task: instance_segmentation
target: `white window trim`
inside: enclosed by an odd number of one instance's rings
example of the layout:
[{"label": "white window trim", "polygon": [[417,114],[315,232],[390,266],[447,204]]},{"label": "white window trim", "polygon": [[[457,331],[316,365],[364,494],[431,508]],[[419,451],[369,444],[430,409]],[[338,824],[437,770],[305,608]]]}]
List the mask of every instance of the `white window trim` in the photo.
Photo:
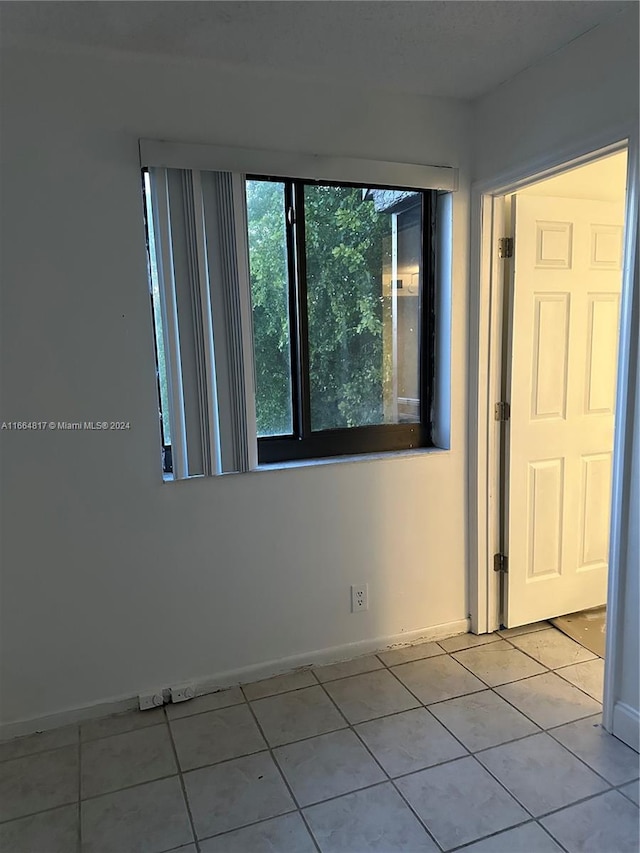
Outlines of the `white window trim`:
[{"label": "white window trim", "polygon": [[224,171],[243,174],[261,174],[277,177],[356,183],[438,190],[450,192],[458,190],[458,169],[450,166],[404,163],[342,157],[331,157],[307,153],[272,151],[262,149],[234,148],[212,145],[140,139],[139,143],[141,166],[213,171]]},{"label": "white window trim", "polygon": [[[158,267],[164,336],[169,365],[168,374],[170,417],[176,442],[173,452],[173,479],[180,480],[193,476],[252,471],[258,468],[258,446],[256,424],[252,321],[244,183],[247,174],[263,174],[275,177],[430,190],[450,193],[458,189],[458,169],[454,167],[348,158],[140,139],[140,166],[149,170],[155,192],[151,202],[159,258]],[[189,274],[197,293],[198,310],[205,338],[203,355],[206,388],[200,390],[203,472],[190,471],[189,443],[184,408],[181,356],[173,264],[171,219],[167,170],[179,170],[190,174],[193,186],[193,236],[196,261]],[[217,215],[226,215],[232,227],[224,233],[206,235],[203,190],[203,172],[225,173],[231,177],[231,196],[227,190]],[[214,333],[216,321],[212,313],[212,288],[218,294],[221,287],[228,290],[235,307],[227,300],[224,339],[231,337],[222,347],[228,353],[220,377],[215,358]],[[220,404],[234,417],[234,460],[230,468],[221,431]],[[228,282],[209,282],[213,272],[207,258],[212,249],[225,271],[216,273]],[[448,405],[439,442],[443,448],[449,446]],[[236,391],[236,403],[232,406],[228,390],[229,382]],[[439,275],[450,273],[449,262]]]}]

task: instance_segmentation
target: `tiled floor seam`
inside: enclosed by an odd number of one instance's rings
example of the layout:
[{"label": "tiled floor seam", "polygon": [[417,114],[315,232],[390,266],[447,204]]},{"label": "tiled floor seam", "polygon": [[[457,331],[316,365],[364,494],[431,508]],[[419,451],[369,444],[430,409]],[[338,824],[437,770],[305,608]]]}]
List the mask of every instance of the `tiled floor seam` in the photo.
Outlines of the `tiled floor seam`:
[{"label": "tiled floor seam", "polygon": [[[541,727],[519,709],[514,706],[511,706],[520,713],[533,724],[537,726],[541,731],[533,734],[527,735],[521,738],[517,738],[511,741],[508,741],[503,744],[498,744],[494,747],[488,747],[481,750],[475,751],[477,752],[472,752],[468,750],[470,754],[484,770],[489,773],[500,786],[520,805],[527,813],[531,815],[531,819],[538,821],[538,817],[534,816],[530,811],[517,797],[514,793],[507,788],[505,784],[501,782],[501,780],[496,777],[493,773],[478,760],[476,756],[480,753],[486,751],[490,749],[501,747],[507,743],[511,743],[530,738],[535,736],[539,734],[546,733],[546,730]],[[439,721],[452,736],[455,737],[454,733],[448,729],[448,727],[441,721]],[[505,698],[500,696],[493,688],[487,685],[488,689],[495,693],[500,698]],[[594,772],[585,762],[581,762],[591,770]],[[604,780],[607,786],[611,787],[609,783],[605,780]],[[559,811],[563,809],[558,809],[553,811]],[[472,694],[462,694],[465,695],[474,695]],[[425,706],[427,710],[428,710],[428,706]],[[463,748],[466,745],[462,744]],[[566,809],[566,806],[561,807]],[[520,680],[526,680],[525,678]],[[460,698],[459,696],[454,698]],[[592,714],[587,716],[593,716]],[[569,751],[571,755],[574,755]],[[420,772],[419,770],[414,772]],[[599,793],[605,793],[604,791]],[[590,799],[590,797],[584,799]],[[570,804],[574,806],[574,803]],[[536,677],[534,676],[528,676],[531,677]],[[445,701],[450,701],[448,700],[442,700]],[[431,703],[434,704],[439,704],[437,703]],[[501,684],[497,686],[502,686]],[[411,775],[410,773],[406,775]],[[554,741],[556,740],[554,737]],[[475,675],[474,673],[471,674]],[[455,739],[459,740],[458,738]],[[504,700],[507,701],[509,700]],[[507,703],[510,704],[512,703]],[[447,763],[449,762],[444,762]],[[439,765],[434,765],[437,766]]]},{"label": "tiled floor seam", "polygon": [[[496,781],[500,783],[505,790],[531,815],[533,820],[539,822],[544,818],[566,809],[590,800],[607,793],[614,789],[604,778],[603,780],[607,786],[606,789],[587,796],[563,805],[557,808],[536,816],[532,814],[526,806],[518,799],[517,795],[509,790],[494,774],[491,770],[478,761],[478,762]],[[591,768],[586,765],[588,769],[595,773]]]},{"label": "tiled floor seam", "polygon": [[[312,669],[307,670],[315,679],[317,683],[315,684],[309,684],[302,686],[283,690],[258,696],[252,697],[247,696],[244,688],[251,686],[252,683],[242,684],[238,685],[238,686],[242,693],[245,702],[249,703],[275,697],[298,692],[317,686],[319,682]],[[298,670],[293,670],[282,675],[292,675],[300,671]],[[281,676],[274,676],[275,679]],[[202,714],[207,712],[198,712]]]},{"label": "tiled floor seam", "polygon": [[[447,727],[444,723],[440,723],[453,738],[460,743],[463,748],[467,751],[467,756],[458,756],[457,758],[447,759],[410,772],[391,777],[381,766],[382,771],[387,775],[389,781],[393,783],[396,779],[402,779],[424,771],[433,767],[437,767],[457,761],[465,757],[474,757],[477,755],[500,746],[510,744],[533,737],[537,734],[550,733],[546,730],[542,730],[539,732],[524,736],[520,738],[516,738],[490,747],[484,747],[481,749],[474,752],[470,751]],[[179,770],[178,773],[173,773],[169,775],[158,777],[154,779],[145,781],[115,789],[111,791],[107,791],[88,797],[83,798],[80,794],[80,803],[92,800],[122,791],[134,789],[148,784],[151,782],[162,781],[166,779],[172,778],[177,775],[183,776],[182,775],[187,772],[191,772],[191,770]],[[618,785],[612,785],[611,783],[584,761],[570,749],[555,738],[554,739],[556,742],[574,757],[587,767],[591,772],[600,777],[607,786],[607,790],[618,790],[636,780],[635,779],[631,779]],[[244,755],[256,755],[262,752],[269,752],[274,758],[272,747],[266,747],[268,748],[256,752],[243,754],[243,756],[235,756],[231,758],[205,765],[202,767],[210,767],[228,763],[235,760],[239,757],[244,757]],[[62,803],[49,809],[43,809],[39,811],[30,813],[26,815],[22,815],[19,817],[31,817],[37,814],[42,814],[53,811],[66,805],[71,805],[74,803],[71,802],[67,803]],[[354,726],[348,725],[344,728],[335,730],[333,731],[344,731],[348,729],[352,730],[373,758],[379,764],[369,749],[356,730]],[[324,800],[320,800],[308,805],[315,805],[333,800],[345,795],[346,794],[341,794],[334,797],[329,797]],[[282,746],[287,746],[291,743],[299,743],[306,740],[312,740],[320,735],[312,735],[312,736],[295,741],[287,742],[287,744],[282,744]],[[377,782],[370,785],[364,786],[360,788],[354,789],[354,793],[357,790],[364,790],[383,783]],[[388,716],[396,716],[397,714],[406,713],[404,710],[393,714],[386,715],[373,719],[383,719]],[[4,821],[0,821],[1,824],[8,823],[19,818],[11,818]],[[599,795],[597,793],[584,799],[589,799]],[[633,801],[622,791],[620,792],[633,803]],[[553,811],[561,810],[569,806],[563,806],[558,809]],[[422,706],[425,710],[429,711],[428,707]],[[201,767],[193,768],[194,770],[201,769]],[[607,793],[605,791],[601,791],[599,794]],[[303,807],[297,807],[299,812]],[[557,726],[553,728],[559,728],[562,726]],[[513,796],[513,794],[509,791],[507,792]],[[547,814],[551,814],[554,812],[550,812]],[[580,718],[582,719],[589,719],[588,718]],[[295,797],[293,802],[296,802]],[[368,720],[364,722],[369,722]]]},{"label": "tiled floor seam", "polygon": [[[80,733],[80,742],[81,746],[86,745],[117,736],[139,731],[146,731],[167,724],[168,721],[165,714],[165,719],[161,721],[152,723],[152,724],[143,726],[135,727],[121,731],[98,735],[99,736],[87,738],[83,740]],[[138,711],[137,713],[145,714],[145,711]]]},{"label": "tiled floor seam", "polygon": [[[32,752],[28,752],[24,754],[0,759],[0,766],[11,761],[17,761],[37,755],[41,755],[69,747],[74,745],[72,742],[67,744],[61,745],[43,749],[36,750]],[[7,740],[6,742],[11,742],[11,740]]]},{"label": "tiled floor seam", "polygon": [[600,791],[581,798],[573,802],[564,805],[555,809],[550,810],[534,818],[539,822],[548,817],[573,807],[590,801],[607,794],[614,790],[613,786],[609,786],[606,790]]},{"label": "tiled floor seam", "polygon": [[[434,720],[439,723],[456,742],[466,751],[467,755],[440,761],[412,771],[392,776],[383,768],[369,748],[367,744],[360,735],[355,726],[347,722],[344,728],[333,730],[334,731],[342,731],[351,730],[381,769],[389,781],[393,783],[396,780],[403,779],[432,768],[439,767],[458,761],[462,758],[470,757],[474,757],[490,750],[529,739],[543,733],[552,733],[545,730],[541,731],[505,741],[490,747],[484,747],[478,750],[472,751],[442,722],[434,716]],[[214,766],[220,766],[234,761],[241,757],[245,757],[251,755],[255,755],[266,752],[270,753],[280,771],[280,767],[273,752],[274,748],[269,745],[265,737],[266,747],[251,753],[244,753],[240,756],[236,756],[196,767],[183,770],[179,763],[172,735],[171,736],[172,746],[178,769],[177,772],[158,777],[133,784],[86,797],[82,796],[81,786],[79,786],[79,804],[123,791],[135,789],[151,783],[152,782],[163,781],[177,775],[181,776],[186,773]],[[623,782],[618,785],[613,785],[578,756],[569,748],[555,738],[555,742],[583,764],[589,770],[599,777],[607,785],[607,789],[618,789],[634,781],[633,779]],[[314,739],[320,736],[316,734],[308,737],[289,742],[278,746],[287,746]],[[74,804],[70,802],[71,803],[61,804],[50,809],[46,809],[36,812],[30,813],[23,817],[30,817],[36,814],[40,814],[52,811],[65,805]],[[321,800],[308,805],[315,805],[333,800],[345,795],[341,794]],[[408,711],[399,711],[388,715],[384,715],[372,719],[378,720],[399,715]],[[293,792],[291,792],[296,806],[296,810],[300,810],[307,807],[298,804]],[[378,782],[370,785],[360,787],[354,790],[363,790],[372,787],[382,783]],[[421,705],[423,709],[430,713],[429,706]],[[7,823],[17,818],[11,818],[8,820],[0,821],[0,823]],[[410,710],[419,710],[419,708],[415,708]],[[288,789],[289,785],[284,779]],[[261,732],[264,738],[261,727],[259,727]],[[324,734],[329,734],[333,732],[328,732]],[[589,719],[587,717],[580,719]],[[370,722],[370,720],[366,720],[365,722]],[[251,709],[254,718],[253,710]],[[560,728],[560,726],[554,728]],[[599,793],[605,793],[604,791]]]},{"label": "tiled floor seam", "polygon": [[[589,698],[602,704],[601,700],[597,699],[575,684],[562,676],[558,674],[558,670],[577,665],[581,663],[588,663],[594,660],[605,660],[598,656],[584,661],[580,661],[562,665],[555,667],[550,667],[534,657],[528,652],[518,647],[508,639],[502,638],[509,642],[512,647],[526,656],[539,665],[544,667],[548,672],[556,674],[569,684],[577,689]],[[524,679],[518,679],[515,681],[526,680]],[[537,676],[526,676],[532,678]],[[504,685],[495,685],[499,687]],[[514,682],[506,682],[509,683],[516,683]]]},{"label": "tiled floor seam", "polygon": [[[406,799],[395,783],[392,778],[370,749],[368,745],[360,735],[354,725],[349,724],[349,727],[386,777],[388,782],[390,782],[396,792],[414,816],[418,822],[424,829],[427,834],[440,851],[442,848],[433,836],[425,823],[412,806]],[[325,692],[341,714],[342,712],[335,701],[332,696],[331,697],[326,689]],[[409,689],[409,693],[419,702],[420,700]],[[380,782],[376,784],[387,784],[384,782]],[[396,677],[394,672],[394,675],[399,682],[401,680]],[[374,787],[373,784],[367,787]]]},{"label": "tiled floor seam", "polygon": [[[504,684],[492,685],[488,684],[482,677],[474,672],[462,661],[459,661],[452,655],[460,653],[458,652],[448,653],[455,662],[464,667],[468,672],[487,686],[487,688],[492,689],[495,687],[499,687],[519,682],[545,674],[546,673],[539,673],[532,675],[525,676],[521,678],[517,678],[512,681],[505,682]],[[535,660],[528,655],[526,655],[538,665],[543,667],[548,672],[550,672],[549,668],[545,665]],[[521,651],[514,646],[514,650]],[[486,647],[481,646],[477,649],[481,649]],[[460,651],[470,651],[468,649]]]},{"label": "tiled floor seam", "polygon": [[[602,713],[602,703],[600,703],[600,710],[597,714],[591,713],[585,715],[574,719],[568,720],[556,726],[545,728],[536,722],[521,709],[519,708],[506,697],[502,696],[495,688],[489,688],[494,693],[533,724],[537,726],[542,732],[545,732],[552,728],[558,728],[564,725],[591,717]],[[534,678],[537,676],[529,676],[529,678]],[[593,697],[588,697],[594,701],[598,701],[593,699]],[[510,682],[514,684],[518,682]],[[504,685],[496,685],[500,687]],[[523,681],[528,679],[522,679]]]},{"label": "tiled floor seam", "polygon": [[59,809],[71,806],[77,806],[78,802],[76,799],[59,803],[56,805],[46,809],[42,809],[38,811],[17,815],[0,821],[0,826],[3,826],[19,820],[30,818],[43,814],[51,813]]},{"label": "tiled floor seam", "polygon": [[[382,765],[355,727],[355,725],[350,724],[349,727],[361,744],[377,765],[386,778],[385,782],[375,784],[385,784],[389,782],[409,809],[414,815],[427,834],[436,845],[438,849],[442,851],[442,847],[438,843],[425,823],[420,817],[395,784],[394,780]],[[324,691],[336,707],[342,713],[336,703],[326,690]],[[417,697],[414,696],[418,702]]]},{"label": "tiled floor seam", "polygon": [[[579,686],[560,675],[557,670],[566,667],[560,667],[550,671],[559,676],[563,681],[578,690],[586,696],[594,701],[599,702],[602,706],[602,699],[597,699],[592,695],[588,693]],[[591,661],[585,661],[584,663],[588,663]],[[570,664],[566,666],[571,666]]]},{"label": "tiled floor seam", "polygon": [[[486,689],[493,692],[501,699],[506,702],[539,729],[544,730],[543,728],[536,723],[522,711],[506,699],[498,694],[494,687],[489,685],[481,678],[471,671],[468,667],[453,658],[451,658],[468,672],[484,684]],[[423,703],[401,680],[397,674],[389,667],[389,670],[405,689],[407,689],[416,700],[420,702],[420,704],[428,710],[432,706],[442,704],[449,701],[467,696],[471,696],[482,691],[473,691],[468,693],[464,693],[450,698],[427,704]],[[536,677],[537,676],[528,676],[522,679],[516,679],[516,681],[508,683],[515,683]],[[452,657],[452,653],[445,653],[450,657]],[[499,687],[504,685],[495,685]],[[438,720],[443,725],[442,721]]]},{"label": "tiled floor seam", "polygon": [[320,848],[303,812],[296,796],[275,756],[274,751],[257,717],[250,701],[248,701],[249,710],[260,733],[267,745],[271,759],[280,775],[285,786],[307,830],[318,853],[321,853]]},{"label": "tiled floor seam", "polygon": [[[595,769],[590,765],[568,746],[560,741],[558,738],[553,736],[553,730],[545,730],[545,733],[552,737],[554,741],[568,752],[589,770],[596,775],[606,783],[610,790],[619,787],[614,785]],[[624,785],[629,783],[620,783]],[[585,720],[589,718],[581,718]]]},{"label": "tiled floor seam", "polygon": [[[539,730],[538,734],[543,732],[550,734],[555,742],[564,749],[603,781],[606,786],[605,790],[596,793],[571,803],[562,806],[537,817],[533,817],[516,826],[519,826],[528,823],[532,820],[540,825],[547,835],[550,832],[539,824],[540,820],[561,811],[603,795],[611,790],[617,790],[629,801],[635,805],[634,801],[620,788],[628,785],[635,780],[629,780],[618,785],[613,785],[585,761],[583,760],[568,747],[560,741],[553,735],[553,731],[573,722],[587,719],[598,716],[598,714],[590,713],[575,720],[569,720],[565,723],[544,728],[533,721],[522,710],[518,708],[506,699],[498,694],[494,687],[488,684],[462,663],[455,661],[469,671],[473,676],[486,685],[486,689],[496,693],[497,696],[513,708],[526,719],[530,720]],[[81,727],[78,726],[76,735],[77,737],[78,759],[78,795],[77,799],[78,807],[78,819],[79,823],[78,832],[78,842],[81,846],[81,810],[83,801],[95,799],[113,793],[120,791],[127,790],[145,785],[152,781],[159,781],[162,779],[170,778],[176,774],[160,777],[156,780],[150,780],[110,791],[84,798],[82,795],[82,754],[83,746],[87,745],[96,741],[128,733],[128,731],[138,731],[136,728],[123,732],[119,732],[103,735],[83,741],[81,735]],[[352,730],[365,749],[371,756],[374,761],[380,768],[382,772],[392,784],[403,800],[425,829],[428,835],[432,837],[430,832],[418,815],[414,812],[412,807],[406,801],[394,783],[394,779],[398,779],[418,773],[425,769],[443,765],[459,759],[450,759],[433,765],[429,765],[429,768],[424,768],[392,778],[379,763],[376,758],[361,737],[355,727],[356,724],[351,724],[345,719],[344,715],[325,688],[325,682],[320,682],[315,672],[311,671],[315,680],[332,703],[337,709],[340,715],[345,721],[345,725],[344,729],[338,729],[337,731],[349,729]],[[171,723],[190,718],[204,713],[208,713],[212,710],[220,710],[218,709],[210,709],[207,711],[199,711],[195,713],[176,718],[170,721],[166,719],[161,723],[154,723],[150,726],[142,727],[142,729],[153,728],[164,723],[168,725],[174,756],[178,770],[176,771],[180,777],[185,803],[188,812],[195,844],[198,850],[200,850],[197,837],[192,819],[191,812],[184,784],[183,773],[189,771],[182,771],[178,760],[171,727]],[[225,707],[237,707],[243,704],[247,704],[253,717],[261,732],[263,732],[257,720],[251,703],[263,699],[307,689],[314,685],[307,685],[304,687],[294,688],[294,690],[287,690],[265,696],[256,697],[251,700],[247,699],[246,694],[242,690],[243,701],[234,703],[230,706]],[[492,747],[485,747],[473,753],[439,720],[438,721],[443,727],[464,749],[467,754],[474,757],[490,749],[496,748],[504,745],[526,739],[534,736],[533,734],[514,739],[497,744]],[[419,708],[423,708],[430,713],[430,706],[442,704],[451,700],[447,699],[430,705],[425,705],[398,677],[393,670],[394,666],[396,667],[400,664],[387,665],[376,655],[381,664],[382,669],[390,671],[401,685],[406,690],[416,699]],[[277,766],[284,783],[291,795],[294,803],[298,803],[273,753],[273,748],[269,744],[265,736],[266,749],[262,749],[250,754],[256,754],[261,752],[268,751]],[[555,670],[536,660],[521,649],[519,649],[510,642],[508,638],[502,638],[512,646],[523,653],[527,657],[529,657],[541,666],[548,672],[554,672],[574,664],[564,664]],[[64,749],[64,746],[57,746],[52,748],[40,750],[26,755],[15,758],[8,758],[3,761],[21,760],[32,755],[39,755],[55,751],[60,749]],[[339,795],[334,796],[318,802],[326,802],[346,796],[350,793],[357,791],[365,790],[383,784],[387,782],[378,782],[373,784],[357,788],[353,792],[349,791]],[[286,813],[299,812],[307,828],[315,846],[319,849],[315,838],[310,830],[308,825],[302,812],[302,808],[298,805],[296,809]],[[19,817],[29,817],[36,814],[40,814],[56,810],[67,804],[61,804],[50,809],[46,809]],[[407,711],[398,711],[390,714],[385,714],[372,719],[382,719],[398,715]],[[328,684],[344,679],[368,673],[355,673],[351,675],[342,676],[338,679],[332,679]],[[515,801],[519,802],[517,797],[504,785],[496,778],[499,785],[506,790]],[[226,759],[221,762],[212,762],[209,766],[222,764],[236,759],[241,756],[236,756],[230,759]],[[576,685],[566,682],[573,686],[590,699],[595,698]],[[319,736],[317,733],[306,738],[302,738],[297,741],[291,741],[287,743],[296,743],[301,741],[313,739]],[[528,676],[522,679],[517,679],[513,682],[507,683],[517,683],[537,676]],[[451,652],[442,651],[451,658],[455,654],[463,649]],[[462,850],[472,844],[482,839],[479,838],[461,848],[455,848]],[[476,691],[469,693],[463,693],[461,697],[473,695]],[[492,777],[493,775],[485,766],[478,762]],[[19,818],[12,818],[8,821],[2,821],[2,823],[7,823]],[[265,821],[258,821],[251,824],[245,824],[248,826]],[[178,850],[185,845],[181,845],[173,849]],[[429,656],[427,659],[434,657],[441,657],[441,654],[436,656]],[[524,809],[528,812],[527,808],[521,804]],[[484,839],[493,836],[483,836]],[[223,835],[227,833],[219,833],[219,835]],[[207,836],[211,838],[217,836]],[[165,719],[166,717],[166,708],[165,710]],[[315,803],[308,805],[317,805]],[[460,697],[451,697],[454,698],[462,698]],[[495,835],[500,833],[492,833]],[[496,685],[500,687],[503,685]],[[235,830],[228,830],[230,832]],[[264,820],[270,820],[270,818]]]},{"label": "tiled floor seam", "polygon": [[[543,831],[551,838],[553,838],[547,830],[535,819],[527,819],[506,829],[502,829],[490,834],[468,842],[461,846],[450,848],[446,853],[465,853],[466,850],[480,842],[485,842],[492,838],[494,838],[508,831],[514,830],[533,823],[538,824]],[[567,853],[566,849],[561,845],[559,845],[563,852]]]},{"label": "tiled floor seam", "polygon": [[186,787],[181,767],[173,734],[165,709],[164,711],[174,759],[176,766],[185,806],[193,838],[197,853],[200,853],[200,848],[194,822],[190,804],[187,794]]},{"label": "tiled floor seam", "polygon": [[[155,782],[165,781],[174,777],[181,775],[181,771],[178,768],[175,772],[156,777],[132,784],[113,789],[106,790],[96,794],[81,798],[81,802],[86,803],[108,796],[118,793],[122,791],[127,791],[142,787]],[[201,768],[193,768],[197,769]]]},{"label": "tiled floor seam", "polygon": [[[469,756],[473,757],[474,753],[463,743],[445,723],[437,718],[429,709],[429,705],[425,705],[424,703],[421,703],[421,707],[425,708],[438,723],[440,723],[447,732],[461,745],[463,749],[465,749],[468,755]],[[451,759],[429,766],[429,768],[422,768],[425,769],[430,769],[430,767],[434,767],[441,766],[444,764],[450,763],[460,759]],[[395,673],[393,674],[399,682],[404,685],[408,691],[419,701],[418,697],[405,685],[401,681]],[[422,772],[421,769],[417,771],[412,771],[411,773],[405,774],[401,777],[401,775],[393,778],[403,778],[406,776],[413,775],[413,773]],[[469,693],[467,694],[462,694],[462,696],[452,697],[453,698],[461,698],[465,696],[473,695],[473,693]],[[487,686],[487,689],[495,693],[492,688]],[[444,702],[450,701],[450,699],[445,700],[441,701]],[[439,703],[431,703],[432,705],[437,704],[441,704]],[[532,722],[534,721],[529,720],[535,725],[538,725]],[[480,690],[476,692],[481,692]],[[515,740],[522,739],[519,738]],[[500,694],[495,694],[498,695]],[[498,697],[501,698],[503,697]],[[525,716],[527,715],[522,715]],[[498,744],[501,745],[503,744]]]},{"label": "tiled floor seam", "polygon": [[[568,752],[589,770],[600,778],[605,784],[608,787],[604,790],[564,805],[556,809],[551,810],[541,815],[533,815],[528,808],[517,796],[514,792],[510,791],[506,785],[487,767],[478,760],[477,755],[490,749],[498,748],[507,744],[500,744],[495,747],[491,747],[481,750],[472,755],[478,762],[519,804],[523,808],[530,814],[534,820],[539,821],[543,818],[569,807],[594,798],[607,792],[613,788],[610,783],[566,747],[554,738],[554,741]],[[515,740],[518,741],[524,740],[537,736],[533,734]],[[539,733],[540,734],[547,734],[546,729]],[[512,743],[516,741],[511,741],[507,743]]]},{"label": "tiled floor seam", "polygon": [[[262,818],[258,820],[250,822],[239,827],[235,827],[221,832],[205,836],[199,839],[200,843],[214,839],[223,838],[236,832],[265,824],[273,820],[294,814],[302,817],[300,808],[296,806],[285,812],[280,813],[272,817]],[[173,853],[173,851],[168,851],[168,853]],[[181,848],[175,848],[179,850]]]},{"label": "tiled floor seam", "polygon": [[445,850],[439,843],[428,827],[426,823],[417,812],[401,791],[396,784],[394,779],[389,780],[393,788],[415,817],[423,827],[436,846],[438,850],[443,851]]},{"label": "tiled floor seam", "polygon": [[[526,740],[543,734],[547,734],[552,737],[554,741],[587,767],[587,769],[599,776],[609,787],[614,787],[608,780],[599,773],[569,747],[552,735],[553,729],[542,729],[540,726],[540,731],[531,733],[526,735],[501,742],[492,746],[486,747],[473,751],[470,750],[471,754],[478,755],[487,751]],[[587,719],[596,715],[588,715],[588,716],[573,720],[568,723],[564,723],[554,728],[561,728],[567,725]],[[620,784],[629,784],[625,782]]]}]

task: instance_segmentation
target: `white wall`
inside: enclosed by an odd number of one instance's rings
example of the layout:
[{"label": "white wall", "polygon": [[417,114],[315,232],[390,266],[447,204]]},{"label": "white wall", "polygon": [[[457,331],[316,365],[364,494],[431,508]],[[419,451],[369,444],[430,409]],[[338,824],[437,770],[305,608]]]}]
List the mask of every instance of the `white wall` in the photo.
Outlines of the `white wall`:
[{"label": "white wall", "polygon": [[[631,129],[632,143],[637,145],[639,104],[638,91],[638,6],[584,35],[539,65],[525,71],[475,104],[473,179],[479,182],[490,181],[496,176],[522,169],[528,164],[559,150],[582,145],[587,141],[605,135],[613,128],[624,125]],[[621,560],[619,569],[621,612],[619,631],[621,655],[614,679],[613,702],[627,707],[636,726],[636,745],[640,703],[638,695],[639,649],[638,623],[640,558],[638,540],[640,511],[638,491],[638,459],[640,452],[640,416],[637,390],[631,390],[625,415],[630,443],[627,450],[628,465],[623,486],[623,522]],[[640,378],[637,350],[638,318],[638,278],[636,269],[634,288],[636,305],[632,328],[635,342],[629,366],[629,388],[637,389]],[[629,732],[630,718],[628,714],[624,724]]]},{"label": "white wall", "polygon": [[[2,97],[3,333],[2,420],[130,420],[129,432],[3,432],[1,721],[7,724],[283,657],[466,619],[468,613],[466,568],[466,354],[469,106],[456,102],[353,91],[274,74],[257,74],[204,64],[11,43],[3,50]],[[454,203],[451,452],[169,483],[161,482],[152,329],[146,273],[137,143],[139,136],[460,166],[461,186]],[[349,584],[369,582],[370,611],[355,616],[349,613]]]},{"label": "white wall", "polygon": [[619,124],[632,124],[638,115],[638,10],[637,6],[588,32],[542,62],[522,72],[474,104],[475,119],[473,137],[473,178],[483,180],[506,172],[523,163],[595,135]]}]

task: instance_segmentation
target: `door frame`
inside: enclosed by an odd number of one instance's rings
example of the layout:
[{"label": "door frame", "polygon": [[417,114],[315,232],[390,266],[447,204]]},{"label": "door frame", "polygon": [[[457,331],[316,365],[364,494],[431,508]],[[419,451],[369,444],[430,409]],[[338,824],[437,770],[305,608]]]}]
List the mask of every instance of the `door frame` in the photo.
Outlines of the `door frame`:
[{"label": "door frame", "polygon": [[534,183],[626,149],[628,154],[623,266],[613,454],[611,518],[607,606],[607,625],[603,717],[604,728],[612,729],[614,683],[620,651],[620,568],[625,480],[624,465],[630,440],[629,395],[630,348],[632,333],[633,270],[637,250],[638,208],[638,130],[629,124],[561,149],[554,150],[488,180],[471,184],[471,283],[469,329],[469,398],[468,441],[469,463],[469,591],[471,630],[478,635],[499,629],[499,576],[493,570],[493,554],[499,551],[500,424],[494,420],[493,407],[499,399],[502,347],[502,309],[499,284],[503,263],[497,257],[497,244],[505,219],[505,196]]}]

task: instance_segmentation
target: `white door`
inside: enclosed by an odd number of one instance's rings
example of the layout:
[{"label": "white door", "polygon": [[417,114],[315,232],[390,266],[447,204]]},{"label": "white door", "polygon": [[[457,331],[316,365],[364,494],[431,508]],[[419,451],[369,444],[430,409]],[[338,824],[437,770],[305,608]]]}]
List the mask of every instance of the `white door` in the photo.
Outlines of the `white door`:
[{"label": "white door", "polygon": [[506,576],[505,625],[515,626],[605,604],[606,600],[610,515],[611,472],[621,277],[623,209],[615,203],[519,195],[513,198],[514,245],[509,438],[506,496],[508,572]]}]

